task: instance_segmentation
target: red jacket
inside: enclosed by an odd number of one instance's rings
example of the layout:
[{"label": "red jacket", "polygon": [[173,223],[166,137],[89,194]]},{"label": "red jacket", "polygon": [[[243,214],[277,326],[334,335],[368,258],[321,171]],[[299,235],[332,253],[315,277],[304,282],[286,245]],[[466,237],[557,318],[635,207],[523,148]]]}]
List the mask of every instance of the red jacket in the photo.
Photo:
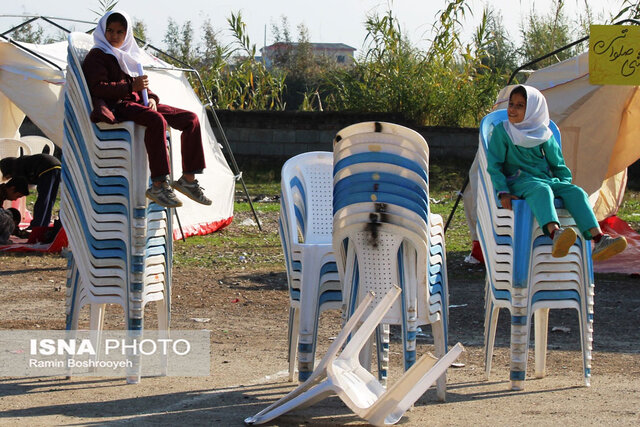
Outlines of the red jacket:
[{"label": "red jacket", "polygon": [[[120,121],[113,113],[114,107],[120,103],[142,103],[141,93],[132,91],[132,77],[123,72],[115,56],[108,54],[97,48],[93,48],[87,55],[83,63],[82,67],[92,99],[94,109],[91,114],[91,121],[98,122],[116,123]],[[159,97],[149,90],[148,92],[149,98],[153,98],[159,104]]]}]

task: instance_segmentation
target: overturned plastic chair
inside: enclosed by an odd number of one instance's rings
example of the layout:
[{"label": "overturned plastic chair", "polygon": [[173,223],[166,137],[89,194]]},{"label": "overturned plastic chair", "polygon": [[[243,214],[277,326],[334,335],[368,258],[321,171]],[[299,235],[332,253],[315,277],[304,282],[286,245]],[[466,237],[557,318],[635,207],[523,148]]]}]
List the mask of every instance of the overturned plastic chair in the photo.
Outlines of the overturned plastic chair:
[{"label": "overturned plastic chair", "polygon": [[[374,293],[368,293],[358,306],[330,347],[318,366],[306,381],[290,393],[257,414],[244,420],[247,425],[263,424],[296,408],[309,405],[335,394],[356,414],[373,425],[388,425],[397,423],[402,416],[446,370],[464,350],[460,342],[439,360],[425,355],[388,389],[384,388],[371,373],[360,364],[359,353],[388,310],[401,293],[399,287],[392,287],[368,315],[363,319],[374,298]],[[351,338],[340,354],[337,354],[353,332]],[[362,320],[361,326],[355,329]]]}]

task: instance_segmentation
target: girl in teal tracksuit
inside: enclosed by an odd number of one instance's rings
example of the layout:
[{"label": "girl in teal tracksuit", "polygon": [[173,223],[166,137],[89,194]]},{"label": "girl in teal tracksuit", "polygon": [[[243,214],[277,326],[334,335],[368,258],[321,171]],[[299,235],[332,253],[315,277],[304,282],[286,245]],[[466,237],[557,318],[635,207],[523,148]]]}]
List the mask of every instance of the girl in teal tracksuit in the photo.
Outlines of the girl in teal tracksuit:
[{"label": "girl in teal tracksuit", "polygon": [[495,126],[489,143],[487,159],[488,163],[488,171],[503,208],[511,209],[511,200],[521,198],[526,199],[542,231],[553,239],[552,256],[557,257],[565,256],[575,241],[577,236],[573,228],[561,229],[553,201],[556,196],[562,198],[566,209],[570,212],[576,223],[577,227],[586,239],[594,239],[595,245],[592,256],[594,260],[606,259],[626,249],[626,239],[622,236],[614,238],[602,233],[588,200],[587,194],[579,187],[571,183],[571,173],[565,164],[561,150],[548,126],[549,122],[549,115],[545,97],[534,87],[521,85],[512,90],[509,99],[507,120]]}]

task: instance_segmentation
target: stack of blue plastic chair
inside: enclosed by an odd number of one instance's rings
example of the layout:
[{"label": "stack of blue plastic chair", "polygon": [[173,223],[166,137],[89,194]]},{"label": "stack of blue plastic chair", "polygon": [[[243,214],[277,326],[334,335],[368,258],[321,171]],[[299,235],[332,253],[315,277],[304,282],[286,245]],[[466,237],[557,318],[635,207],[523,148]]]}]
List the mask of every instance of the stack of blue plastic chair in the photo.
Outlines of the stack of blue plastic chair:
[{"label": "stack of blue plastic chair", "polygon": [[[94,124],[88,119],[92,109],[91,100],[81,67],[85,54],[94,46],[92,37],[82,33],[72,33],[69,37],[68,61],[65,96],[64,134],[61,201],[61,219],[67,233],[71,253],[68,266],[67,297],[67,330],[77,330],[80,309],[89,303],[91,308],[90,330],[98,333],[103,327],[105,305],[112,303],[122,305],[125,316],[125,329],[133,336],[142,334],[145,303],[158,300],[158,324],[161,331],[168,332],[169,325],[172,252],[171,216],[166,209],[152,203],[147,206],[145,193],[149,180],[146,151],[142,140],[145,129],[129,122],[113,125]],[[140,361],[133,356],[133,367],[127,371],[127,381],[133,383],[140,380]]]},{"label": "stack of blue plastic chair", "polygon": [[[349,126],[338,133],[334,141],[334,147],[333,242],[348,318],[364,294],[370,291],[381,297],[394,285],[400,286],[404,295],[386,314],[381,325],[402,325],[405,369],[409,369],[416,360],[416,338],[419,325],[431,324],[437,357],[441,357],[447,352],[447,302],[448,296],[444,237],[441,217],[430,213],[429,204],[428,170],[429,156],[428,145],[422,136],[407,128],[390,123],[366,122]],[[382,384],[386,380],[388,365],[388,327],[380,326],[376,335],[378,355],[378,374]],[[371,366],[371,343],[362,352],[363,366]],[[446,381],[444,376],[438,380],[438,398],[444,401]]]},{"label": "stack of blue plastic chair", "polygon": [[290,299],[289,333],[288,338],[289,378],[293,380],[297,353],[299,380],[304,382],[314,370],[314,365],[319,314],[323,311],[330,309],[342,309],[342,293],[332,246],[332,152],[308,152],[293,157],[284,164],[281,173],[281,206],[279,222],[279,229],[285,260]]},{"label": "stack of blue plastic chair", "polygon": [[[549,308],[575,308],[579,312],[585,383],[590,383],[592,339],[593,301],[594,290],[590,243],[576,230],[578,238],[566,257],[556,258],[551,257],[551,239],[545,236],[537,224],[530,208],[524,200],[513,200],[513,210],[502,209],[487,170],[487,149],[493,127],[508,118],[505,109],[488,114],[481,122],[480,131],[477,207],[478,222],[477,229],[487,268],[485,300],[485,371],[489,378],[498,317],[500,308],[508,308],[511,314],[510,367],[511,388],[518,391],[523,388],[526,374],[531,316],[535,313],[535,333],[536,377],[545,376],[545,365],[547,341],[548,313]],[[562,206],[562,201],[557,198],[555,202],[562,227],[575,227],[575,221]],[[550,126],[559,145],[561,141],[557,126],[551,121]]]}]

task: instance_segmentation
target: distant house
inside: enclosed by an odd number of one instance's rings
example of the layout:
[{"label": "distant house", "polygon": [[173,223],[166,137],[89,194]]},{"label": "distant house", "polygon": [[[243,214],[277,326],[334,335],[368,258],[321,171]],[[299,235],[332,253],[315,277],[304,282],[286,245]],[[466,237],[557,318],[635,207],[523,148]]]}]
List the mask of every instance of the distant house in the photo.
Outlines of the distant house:
[{"label": "distant house", "polygon": [[[353,57],[356,49],[343,43],[309,43],[313,55],[317,57],[325,57],[334,60],[338,65],[351,66],[354,62]],[[260,49],[262,56],[267,67],[271,67],[274,58],[284,54],[288,51],[295,50],[299,44],[295,42],[288,43],[284,42],[278,42]]]}]

